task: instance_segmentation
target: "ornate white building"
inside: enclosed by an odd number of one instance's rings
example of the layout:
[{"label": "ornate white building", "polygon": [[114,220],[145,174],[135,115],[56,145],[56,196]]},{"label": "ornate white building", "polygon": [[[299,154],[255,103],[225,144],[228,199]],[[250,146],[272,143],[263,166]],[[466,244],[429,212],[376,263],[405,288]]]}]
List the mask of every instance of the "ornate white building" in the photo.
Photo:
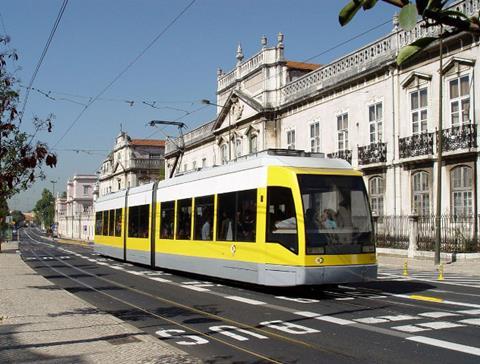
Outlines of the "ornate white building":
[{"label": "ornate white building", "polygon": [[143,139],[131,139],[125,132],[121,132],[116,138],[115,146],[112,151],[104,161],[99,172],[99,181],[98,192],[100,196],[115,192],[129,187],[133,187],[151,182],[156,180],[163,179],[164,171],[164,157],[165,143],[163,140]]},{"label": "ornate white building", "polygon": [[[434,214],[435,208],[437,141],[440,134],[443,141],[442,184],[442,212],[450,214],[478,214],[478,168],[480,162],[478,152],[477,117],[480,97],[478,83],[474,80],[480,69],[477,59],[480,47],[478,37],[463,33],[449,37],[444,41],[443,66],[440,73],[439,44],[435,43],[402,67],[396,65],[396,56],[401,48],[419,38],[437,33],[439,28],[425,28],[420,21],[412,31],[402,31],[394,18],[392,31],[380,39],[323,66],[287,61],[284,55],[284,37],[280,33],[275,46],[268,46],[266,39],[262,37],[262,49],[245,61],[239,45],[236,67],[229,72],[217,71],[217,118],[184,135],[185,152],[179,168],[182,172],[229,162],[241,156],[269,148],[287,148],[321,152],[331,157],[344,158],[363,172],[374,212],[379,215]],[[480,9],[480,0],[457,1],[452,7],[470,16],[477,14]],[[172,142],[166,145],[166,170],[172,168],[177,148]],[[440,82],[443,86],[442,131],[438,131]]]},{"label": "ornate white building", "polygon": [[57,196],[55,203],[55,223],[57,227],[57,233],[58,237],[63,238],[76,239],[88,241],[93,241],[94,233],[93,193],[97,179],[97,175],[84,175],[78,174],[73,176],[67,183],[66,197]]}]

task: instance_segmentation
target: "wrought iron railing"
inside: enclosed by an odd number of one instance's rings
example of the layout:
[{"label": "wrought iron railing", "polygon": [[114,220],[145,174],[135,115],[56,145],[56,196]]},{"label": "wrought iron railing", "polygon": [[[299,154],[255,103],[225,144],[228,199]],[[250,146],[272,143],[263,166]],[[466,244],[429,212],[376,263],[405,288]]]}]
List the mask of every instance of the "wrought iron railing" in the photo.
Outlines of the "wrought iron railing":
[{"label": "wrought iron railing", "polygon": [[415,157],[419,156],[432,155],[433,153],[433,149],[434,133],[422,133],[403,138],[399,138],[399,154],[401,159]]},{"label": "wrought iron railing", "polygon": [[345,160],[351,164],[352,162],[352,151],[350,150],[339,150],[339,151],[332,153],[327,154],[327,157],[330,158],[337,158]]},{"label": "wrought iron railing", "polygon": [[[407,249],[409,245],[410,240],[416,241],[417,250],[422,251],[434,251],[436,236],[436,224],[434,215],[422,216],[412,219],[407,216],[403,215],[401,216],[379,216],[374,218],[376,241],[378,247],[383,248]],[[450,215],[446,214],[441,216],[441,244],[440,248],[441,252],[452,253],[465,253],[480,252],[479,232],[480,228],[480,215],[475,218],[475,215]],[[413,224],[416,224],[416,229],[413,229]],[[411,235],[416,231],[416,236]]]},{"label": "wrought iron railing", "polygon": [[360,165],[364,165],[376,163],[385,163],[387,159],[387,144],[379,142],[380,143],[372,143],[368,145],[364,146],[358,147],[358,160]]},{"label": "wrought iron railing", "polygon": [[[441,246],[440,248],[442,252],[455,252],[459,253],[476,252],[480,252],[479,238],[478,237],[480,215],[475,220],[475,215],[441,215]],[[436,234],[435,227],[435,216],[420,216],[418,220],[417,237],[418,250],[433,251],[435,246],[435,238]]]},{"label": "wrought iron railing", "polygon": [[450,151],[454,151],[462,149],[467,149],[476,148],[477,144],[476,140],[477,130],[477,124],[465,124],[460,126],[455,126],[448,129],[443,129],[442,134],[442,144],[443,142],[442,150],[446,152]]},{"label": "wrought iron railing", "polygon": [[386,248],[407,249],[409,242],[409,225],[408,216],[378,216],[374,218],[376,241],[377,247]]}]

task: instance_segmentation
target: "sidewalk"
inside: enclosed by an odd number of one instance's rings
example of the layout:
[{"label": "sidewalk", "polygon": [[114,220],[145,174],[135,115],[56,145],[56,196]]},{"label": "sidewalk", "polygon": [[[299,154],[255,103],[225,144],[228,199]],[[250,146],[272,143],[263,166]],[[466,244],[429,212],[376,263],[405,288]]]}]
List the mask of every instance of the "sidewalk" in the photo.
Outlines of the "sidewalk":
[{"label": "sidewalk", "polygon": [[116,363],[199,363],[200,361],[146,333],[108,314],[99,311],[93,306],[54,285],[31,269],[16,252],[17,243],[3,243],[0,255],[0,363],[20,363],[24,362],[47,363]]},{"label": "sidewalk", "polygon": [[[405,261],[407,263],[408,269],[423,271],[434,272],[438,272],[438,266],[434,265],[433,257],[425,257],[407,258],[406,254],[402,256],[403,255],[392,254],[377,252],[377,259],[380,267],[384,266],[386,267],[403,269]],[[443,265],[443,272],[448,275],[448,273],[461,274],[480,277],[480,259],[457,259],[452,261],[452,257],[442,257],[441,262]]]}]

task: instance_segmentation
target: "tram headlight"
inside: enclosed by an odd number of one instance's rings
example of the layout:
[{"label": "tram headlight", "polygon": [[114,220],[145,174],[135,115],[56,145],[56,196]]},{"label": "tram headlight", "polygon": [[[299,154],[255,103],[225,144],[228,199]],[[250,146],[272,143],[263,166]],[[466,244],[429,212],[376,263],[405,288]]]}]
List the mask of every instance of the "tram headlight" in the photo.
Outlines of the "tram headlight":
[{"label": "tram headlight", "polygon": [[375,251],[375,246],[373,245],[366,245],[362,246],[362,252],[365,253],[371,253]]}]

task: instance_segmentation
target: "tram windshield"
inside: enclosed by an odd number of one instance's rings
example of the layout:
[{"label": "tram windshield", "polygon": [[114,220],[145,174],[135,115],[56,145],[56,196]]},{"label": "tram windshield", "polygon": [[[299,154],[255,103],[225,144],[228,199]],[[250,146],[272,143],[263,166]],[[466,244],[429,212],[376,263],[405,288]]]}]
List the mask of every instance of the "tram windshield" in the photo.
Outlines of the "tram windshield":
[{"label": "tram windshield", "polygon": [[362,177],[358,176],[312,175],[298,175],[298,180],[303,203],[304,221],[306,240],[306,254],[351,254],[373,252],[374,248],[371,218],[367,197]]}]

